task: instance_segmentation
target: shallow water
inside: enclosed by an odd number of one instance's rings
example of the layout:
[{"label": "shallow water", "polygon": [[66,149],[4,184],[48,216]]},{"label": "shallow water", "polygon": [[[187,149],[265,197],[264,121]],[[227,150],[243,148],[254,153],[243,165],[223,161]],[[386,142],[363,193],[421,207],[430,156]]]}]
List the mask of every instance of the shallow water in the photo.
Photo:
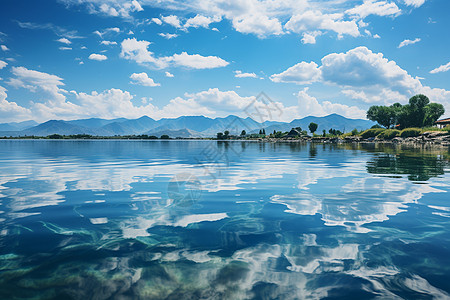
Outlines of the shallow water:
[{"label": "shallow water", "polygon": [[446,299],[450,297],[450,153],[448,149],[430,149],[367,145],[326,145],[279,143],[192,141],[62,141],[2,140],[0,144],[0,299],[375,299]]}]

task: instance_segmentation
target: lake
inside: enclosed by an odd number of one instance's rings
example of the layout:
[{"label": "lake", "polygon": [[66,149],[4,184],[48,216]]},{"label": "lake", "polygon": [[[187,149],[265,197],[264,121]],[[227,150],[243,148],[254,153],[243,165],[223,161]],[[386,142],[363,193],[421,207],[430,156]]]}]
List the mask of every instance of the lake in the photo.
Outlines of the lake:
[{"label": "lake", "polygon": [[0,148],[0,299],[374,299],[450,299],[450,153],[448,148],[434,148],[376,145],[194,141],[101,141],[1,140]]}]

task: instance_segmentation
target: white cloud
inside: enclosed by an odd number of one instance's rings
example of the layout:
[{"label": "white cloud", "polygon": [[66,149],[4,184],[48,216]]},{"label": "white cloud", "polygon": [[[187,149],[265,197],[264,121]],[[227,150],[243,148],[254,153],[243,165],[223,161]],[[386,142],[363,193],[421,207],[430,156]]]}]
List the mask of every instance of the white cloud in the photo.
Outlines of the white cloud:
[{"label": "white cloud", "polygon": [[279,74],[275,74],[271,76],[272,81],[277,82],[290,82],[300,84],[306,84],[314,82],[319,82],[335,86],[341,89],[341,92],[348,97],[355,100],[361,100],[366,103],[377,103],[389,105],[395,102],[406,103],[411,96],[421,93],[426,95],[433,101],[437,101],[441,103],[448,109],[450,109],[450,91],[443,89],[433,88],[423,85],[419,78],[410,75],[393,61],[389,60],[384,57],[382,53],[374,53],[366,47],[358,47],[343,53],[332,53],[322,58],[320,68],[314,63],[302,62],[294,66]]},{"label": "white cloud", "polygon": [[1,50],[5,51],[9,51],[10,49],[5,45],[0,45]]},{"label": "white cloud", "polygon": [[62,27],[54,25],[55,24],[49,23],[43,23],[43,24],[28,22],[24,22],[16,21],[18,25],[22,28],[34,30],[50,30],[54,32],[57,36],[64,37],[68,39],[76,39],[83,38],[83,37],[79,35],[77,31],[73,30],[68,30]]},{"label": "white cloud", "polygon": [[63,43],[67,45],[70,45],[72,43],[69,39],[65,38],[61,38],[57,40],[58,42]]},{"label": "white cloud", "polygon": [[283,34],[283,30],[281,22],[276,18],[271,18],[268,16],[261,14],[251,14],[233,18],[232,23],[234,28],[239,32],[249,34],[256,34],[259,38],[263,38],[269,35],[279,35]]},{"label": "white cloud", "polygon": [[236,79],[237,78],[258,78],[258,76],[254,73],[243,73],[243,72],[239,70],[235,70],[237,71],[234,71]]},{"label": "white cloud", "polygon": [[175,76],[169,72],[166,71],[165,74],[165,76],[169,78],[173,78]]},{"label": "white cloud", "polygon": [[[135,12],[143,11],[143,9],[139,2],[135,0],[131,1],[109,1],[101,3],[100,1],[78,0],[78,3],[88,2],[87,3],[91,2],[91,5],[89,7],[91,13],[101,13],[105,14],[109,16],[115,17],[119,16],[125,18],[130,18],[130,13]],[[97,7],[95,7],[92,2],[95,2],[95,4],[101,4]]]},{"label": "white cloud", "polygon": [[59,47],[59,50],[63,50],[61,51],[68,50],[72,50],[72,48],[70,47]]},{"label": "white cloud", "polygon": [[[190,27],[209,27],[210,23],[223,19],[229,20],[236,31],[247,34],[256,34],[260,39],[272,35],[281,35],[287,30],[302,34],[306,31],[310,32],[319,31],[335,31],[341,39],[344,35],[359,36],[358,23],[362,28],[365,23],[357,19],[370,15],[395,17],[401,12],[395,3],[401,0],[360,0],[356,1],[332,0],[315,1],[307,0],[173,0],[167,1],[141,0],[142,5],[173,12],[181,12],[181,15],[195,14],[195,17],[188,19],[183,26],[179,17],[173,14],[165,17],[150,19],[153,23],[161,25],[163,21],[180,29],[186,29]],[[92,7],[91,12],[100,12],[100,6],[105,13],[113,16],[128,15],[126,10],[122,14],[120,9],[130,2],[126,0],[60,0],[65,2],[78,3],[85,3],[88,7]],[[402,0],[405,4],[417,7],[423,4],[424,0]]]},{"label": "white cloud", "polygon": [[22,121],[26,120],[30,120],[32,117],[31,111],[28,109],[20,106],[15,102],[9,102],[7,99],[7,95],[6,91],[7,91],[4,87],[0,86],[0,119],[4,122]]},{"label": "white cloud", "polygon": [[9,64],[1,60],[0,61],[0,70],[4,68]]},{"label": "white cloud", "polygon": [[[450,62],[444,65],[439,66],[439,67],[434,69],[429,72],[432,74],[433,74],[441,72],[446,72],[450,70]],[[0,64],[0,70],[1,68],[1,62]]]},{"label": "white cloud", "polygon": [[299,117],[313,116],[317,116],[319,117],[328,115],[334,113],[336,113],[349,118],[360,118],[365,119],[366,111],[359,108],[355,106],[350,106],[342,104],[337,103],[333,103],[329,101],[324,101],[320,104],[315,97],[308,95],[308,87],[307,87],[297,93],[298,103],[298,107],[297,109]]},{"label": "white cloud", "polygon": [[116,27],[110,27],[112,28],[107,28],[101,31],[99,30],[94,31],[93,33],[97,35],[101,38],[103,38],[104,35],[107,35],[113,33],[119,33],[121,32],[120,28]]},{"label": "white cloud", "polygon": [[315,31],[311,32],[304,32],[303,35],[302,40],[301,40],[303,44],[315,44],[316,42],[316,37],[322,34],[322,32],[320,31]]},{"label": "white cloud", "polygon": [[164,38],[169,39],[175,38],[179,36],[177,34],[163,33],[159,33],[158,35]]},{"label": "white cloud", "polygon": [[406,39],[399,44],[398,48],[404,47],[405,46],[414,44],[419,42],[422,40],[419,38],[417,38],[413,40]]},{"label": "white cloud", "polygon": [[92,53],[88,58],[91,60],[102,61],[107,60],[107,56],[100,54]]},{"label": "white cloud", "polygon": [[156,58],[152,52],[148,51],[147,47],[152,43],[144,40],[143,41],[139,41],[134,38],[130,39],[126,39],[121,43],[122,50],[120,56],[126,59],[135,61],[140,64],[148,65],[152,65],[158,68],[167,68],[169,65],[180,66],[196,69],[207,69],[227,66],[229,63],[221,58],[214,56],[203,56],[196,54],[191,55],[184,52],[170,56]]},{"label": "white cloud", "polygon": [[185,51],[180,54],[175,54],[171,57],[168,57],[168,60],[172,62],[176,65],[181,66],[187,67],[195,69],[209,69],[213,68],[224,67],[228,65],[228,62],[218,57],[214,56],[203,56],[196,54],[191,55],[186,53]]},{"label": "white cloud", "polygon": [[299,33],[307,31],[324,30],[335,31],[338,35],[338,37],[342,37],[344,35],[349,35],[355,37],[360,35],[357,24],[355,20],[347,21],[343,20],[343,14],[336,13],[334,14],[322,14],[322,12],[315,10],[317,11],[307,11],[301,14],[297,14],[292,16],[289,21],[285,24],[284,28],[293,32]]},{"label": "white cloud", "polygon": [[387,16],[397,16],[402,12],[394,2],[383,1],[371,0],[365,0],[362,4],[353,8],[347,10],[346,13],[350,15],[356,16],[363,19],[370,15]]},{"label": "white cloud", "polygon": [[269,78],[274,82],[281,83],[279,82],[302,84],[309,84],[316,81],[320,80],[320,70],[318,69],[318,65],[314,62],[306,63],[308,62],[301,62],[289,68],[283,72],[279,74],[274,74]]},{"label": "white cloud", "polygon": [[105,40],[100,42],[102,43],[100,44],[104,45],[108,45],[106,46],[113,45],[117,45],[117,42],[113,41],[109,41]]},{"label": "white cloud", "polygon": [[132,78],[132,82],[131,83],[140,85],[145,86],[153,87],[160,86],[160,84],[159,83],[155,83],[153,79],[148,77],[148,75],[144,72],[140,73],[133,73],[130,77],[131,80]]},{"label": "white cloud", "polygon": [[170,15],[168,16],[162,16],[161,19],[164,22],[168,24],[177,28],[179,28],[181,27],[181,23],[179,17],[175,15]]},{"label": "white cloud", "polygon": [[162,25],[162,21],[158,18],[152,18],[151,21],[152,22],[158,25]]},{"label": "white cloud", "polygon": [[404,3],[409,6],[418,7],[419,7],[424,4],[426,0],[404,0]]},{"label": "white cloud", "polygon": [[187,20],[184,25],[185,28],[193,27],[196,28],[200,27],[209,28],[210,23],[220,22],[222,18],[220,16],[208,17],[201,15],[197,14],[196,16]]},{"label": "white cloud", "polygon": [[55,98],[61,100],[65,100],[64,90],[58,87],[65,85],[62,81],[63,79],[55,75],[28,69],[23,67],[12,67],[12,72],[16,77],[9,80],[8,84],[9,84],[17,88],[22,87],[27,89],[33,92],[36,92],[38,88],[43,90],[51,94]]}]

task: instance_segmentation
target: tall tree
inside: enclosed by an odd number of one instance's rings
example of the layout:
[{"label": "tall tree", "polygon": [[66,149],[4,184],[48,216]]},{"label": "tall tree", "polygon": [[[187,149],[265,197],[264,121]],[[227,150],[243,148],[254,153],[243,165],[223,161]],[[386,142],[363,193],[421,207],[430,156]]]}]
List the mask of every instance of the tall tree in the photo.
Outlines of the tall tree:
[{"label": "tall tree", "polygon": [[308,126],[309,129],[312,134],[314,134],[314,133],[317,129],[318,128],[318,124],[317,124],[313,122],[311,122]]},{"label": "tall tree", "polygon": [[428,97],[422,94],[419,94],[414,96],[409,99],[410,111],[410,116],[414,122],[416,127],[423,127],[424,125],[425,118],[426,112],[426,107],[429,103],[430,102]]},{"label": "tall tree", "polygon": [[445,112],[445,110],[442,104],[434,103],[429,103],[425,108],[425,113],[424,126],[432,126]]},{"label": "tall tree", "polygon": [[241,136],[245,136],[246,135],[246,131],[244,130],[242,130],[241,135]]}]

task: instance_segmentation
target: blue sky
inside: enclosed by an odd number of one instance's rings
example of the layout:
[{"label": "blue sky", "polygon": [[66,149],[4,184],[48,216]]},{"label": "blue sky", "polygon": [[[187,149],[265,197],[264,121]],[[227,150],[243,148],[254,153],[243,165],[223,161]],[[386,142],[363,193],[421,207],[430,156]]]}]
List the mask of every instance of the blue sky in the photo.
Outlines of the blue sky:
[{"label": "blue sky", "polygon": [[[387,105],[395,102],[406,103],[411,96],[420,93],[426,94],[431,101],[442,103],[450,116],[450,39],[449,0],[373,0],[355,1],[333,0],[314,1],[310,0],[168,0],[61,0],[57,1],[3,0],[0,5],[0,123],[29,120],[72,119],[96,117],[109,118],[123,117],[134,118],[146,115],[156,119],[186,115],[204,115],[210,117],[223,117],[231,114],[247,117],[246,107],[265,108],[269,105],[277,108],[277,113],[267,114],[266,119],[288,121],[310,115],[321,116],[336,113],[352,118],[365,118],[365,111],[372,105]],[[263,91],[272,100],[268,102],[256,97]]]}]

